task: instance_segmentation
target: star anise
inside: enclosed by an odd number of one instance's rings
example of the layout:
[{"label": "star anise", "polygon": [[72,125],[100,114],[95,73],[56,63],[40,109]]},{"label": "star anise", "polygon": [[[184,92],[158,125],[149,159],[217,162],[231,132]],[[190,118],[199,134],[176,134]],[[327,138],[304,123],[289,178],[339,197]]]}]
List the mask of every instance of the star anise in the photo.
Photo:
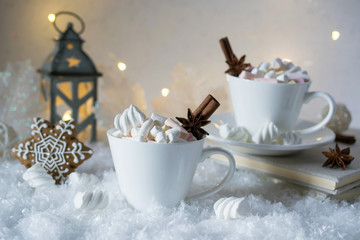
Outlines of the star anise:
[{"label": "star anise", "polygon": [[337,143],[336,144],[335,149],[333,149],[329,148],[330,151],[328,152],[322,152],[328,159],[324,162],[323,167],[328,165],[332,168],[335,164],[339,166],[343,171],[346,167],[346,165],[349,165],[354,158],[355,157],[350,156],[350,149],[349,147],[342,150],[341,151]]},{"label": "star anise", "polygon": [[243,63],[245,62],[246,55],[243,55],[238,61],[238,59],[235,54],[232,54],[231,61],[227,60],[226,62],[229,66],[229,69],[224,73],[227,73],[234,76],[239,76],[240,73],[244,70],[249,67],[251,67],[251,64],[247,63]]},{"label": "star anise", "polygon": [[182,127],[189,132],[191,132],[194,136],[195,138],[199,140],[203,138],[205,135],[209,135],[209,133],[203,129],[201,127],[205,126],[211,122],[211,121],[204,119],[202,119],[202,116],[200,111],[196,116],[188,107],[188,111],[187,115],[188,119],[179,117],[176,117],[177,120],[182,123]]}]

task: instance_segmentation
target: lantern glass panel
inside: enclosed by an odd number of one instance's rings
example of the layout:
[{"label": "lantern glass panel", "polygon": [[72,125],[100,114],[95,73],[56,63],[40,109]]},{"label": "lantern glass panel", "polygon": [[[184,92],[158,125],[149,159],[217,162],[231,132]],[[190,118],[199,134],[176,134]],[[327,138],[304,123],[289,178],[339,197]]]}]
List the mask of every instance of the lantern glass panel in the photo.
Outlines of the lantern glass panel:
[{"label": "lantern glass panel", "polygon": [[[62,93],[70,100],[72,100],[72,86],[71,82],[61,82],[56,85],[57,87],[61,92]],[[57,101],[56,106],[60,106],[57,104],[61,104],[60,105],[64,103],[64,102],[62,99],[61,102],[58,103]]]}]

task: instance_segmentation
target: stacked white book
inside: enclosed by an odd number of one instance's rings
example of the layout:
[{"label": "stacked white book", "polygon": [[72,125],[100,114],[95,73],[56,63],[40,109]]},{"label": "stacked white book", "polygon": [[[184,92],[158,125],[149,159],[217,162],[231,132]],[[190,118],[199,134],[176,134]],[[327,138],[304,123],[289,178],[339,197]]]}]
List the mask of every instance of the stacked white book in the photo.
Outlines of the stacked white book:
[{"label": "stacked white book", "polygon": [[[350,147],[350,155],[356,158],[343,170],[335,165],[333,168],[328,167],[321,167],[327,158],[321,153],[335,147],[334,142],[322,147],[305,150],[301,152],[285,156],[260,156],[244,154],[228,145],[219,143],[214,141],[208,140],[208,145],[222,147],[232,152],[236,161],[237,168],[242,169],[249,169],[268,174],[272,176],[305,186],[313,188],[332,195],[337,195],[352,191],[360,192],[360,147],[358,142],[353,145],[339,144],[340,149]],[[348,134],[355,135],[356,139],[360,139],[360,130],[348,130]],[[214,155],[213,158],[224,165],[227,161],[220,155]]]}]

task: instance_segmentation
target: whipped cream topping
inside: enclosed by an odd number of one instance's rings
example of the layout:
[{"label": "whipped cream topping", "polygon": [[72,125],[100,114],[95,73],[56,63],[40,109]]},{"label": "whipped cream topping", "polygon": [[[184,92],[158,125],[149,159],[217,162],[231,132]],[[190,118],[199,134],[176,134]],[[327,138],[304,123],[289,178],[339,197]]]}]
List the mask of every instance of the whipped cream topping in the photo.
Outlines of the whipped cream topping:
[{"label": "whipped cream topping", "polygon": [[141,126],[144,122],[146,118],[144,113],[141,112],[136,106],[132,105],[130,105],[130,107],[124,110],[125,111],[121,114],[117,114],[114,119],[114,124],[115,128],[120,130],[123,135],[125,136],[129,135],[130,132],[132,128],[136,128]]},{"label": "whipped cream topping", "polygon": [[99,209],[97,210],[103,209],[107,207],[109,203],[109,199],[108,195],[106,191],[98,190],[93,191],[78,192],[74,199],[74,204],[76,209],[93,210]]},{"label": "whipped cream topping", "polygon": [[214,206],[213,207],[216,215],[218,219],[227,219],[225,220],[235,219],[239,218],[242,214],[248,212],[248,211],[250,207],[248,203],[245,198],[242,198],[231,197],[227,198],[222,198],[215,202]]},{"label": "whipped cream topping", "polygon": [[26,170],[27,171],[23,174],[23,178],[31,187],[36,188],[44,188],[55,185],[55,181],[52,177],[52,176],[48,174],[46,170],[42,167],[40,163],[36,163],[36,164]]},{"label": "whipped cream topping", "polygon": [[252,138],[252,141],[258,144],[269,144],[273,143],[273,141],[277,139],[281,133],[281,132],[277,126],[272,122],[268,122],[267,124],[260,129],[258,131]]},{"label": "whipped cream topping", "polygon": [[233,126],[227,123],[225,124],[220,125],[219,129],[219,133],[222,138],[232,140],[243,142],[248,142],[250,138],[250,134],[248,133],[246,129],[238,126]]}]

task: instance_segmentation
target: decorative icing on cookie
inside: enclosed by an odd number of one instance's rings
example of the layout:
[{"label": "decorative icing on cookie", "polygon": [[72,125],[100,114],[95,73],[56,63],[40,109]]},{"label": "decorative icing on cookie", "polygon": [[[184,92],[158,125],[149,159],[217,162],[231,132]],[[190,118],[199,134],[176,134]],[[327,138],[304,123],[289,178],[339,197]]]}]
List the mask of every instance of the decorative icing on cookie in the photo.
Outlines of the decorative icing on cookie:
[{"label": "decorative icing on cookie", "polygon": [[54,125],[47,121],[41,118],[34,118],[31,127],[31,138],[25,140],[16,147],[12,149],[12,155],[28,168],[39,162],[44,169],[53,177],[57,184],[63,183],[68,175],[72,172],[82,163],[89,158],[90,158],[93,153],[91,149],[86,146],[76,138],[76,131],[75,122],[72,118],[70,121],[60,121]]}]

